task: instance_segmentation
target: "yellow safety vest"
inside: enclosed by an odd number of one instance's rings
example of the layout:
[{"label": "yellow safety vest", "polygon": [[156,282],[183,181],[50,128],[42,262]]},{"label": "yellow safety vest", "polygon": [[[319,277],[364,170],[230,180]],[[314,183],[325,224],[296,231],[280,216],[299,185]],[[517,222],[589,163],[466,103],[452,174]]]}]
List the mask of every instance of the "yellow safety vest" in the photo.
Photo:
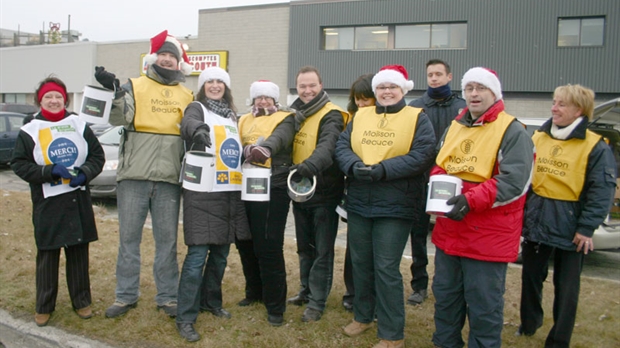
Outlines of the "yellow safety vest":
[{"label": "yellow safety vest", "polygon": [[379,163],[383,160],[403,155],[409,152],[414,138],[418,117],[422,109],[406,106],[398,112],[393,114],[377,114],[374,107],[362,108],[358,111],[353,121],[351,136],[351,148],[362,160],[367,165],[371,165]]},{"label": "yellow safety vest", "polygon": [[[257,117],[256,117],[249,113],[241,117],[239,123],[239,129],[242,146],[244,147],[248,145],[256,144],[259,138],[267,139],[282,121],[291,114],[290,112],[278,111],[270,115]],[[266,167],[271,167],[271,158],[263,165]]]},{"label": "yellow safety vest", "polygon": [[478,126],[470,127],[465,126],[453,120],[445,137],[444,143],[437,156],[436,160],[436,164],[445,170],[447,174],[456,176],[466,181],[473,182],[484,182],[492,177],[493,171],[497,158],[497,154],[506,130],[514,120],[514,117],[502,111],[495,121]]},{"label": "yellow safety vest", "polygon": [[536,160],[532,182],[532,189],[537,195],[548,198],[566,201],[578,201],[584,185],[587,169],[588,157],[595,145],[601,140],[600,136],[588,130],[585,139],[574,139],[562,140],[554,139],[545,132],[537,131],[532,138],[536,148]]},{"label": "yellow safety vest", "polygon": [[339,111],[342,115],[344,123],[346,126],[349,117],[348,113],[336,105],[328,101],[321,109],[314,114],[309,116],[302,124],[294,139],[293,148],[293,163],[297,164],[301,163],[309,157],[310,157],[314,150],[315,150],[318,139],[319,126],[322,119],[326,114],[333,110]]},{"label": "yellow safety vest", "polygon": [[189,103],[194,99],[191,91],[185,87],[179,84],[170,86],[161,84],[147,77],[131,78],[132,83],[135,103],[135,114],[133,122],[135,131],[139,132],[174,135],[180,135],[180,126],[183,112]]}]

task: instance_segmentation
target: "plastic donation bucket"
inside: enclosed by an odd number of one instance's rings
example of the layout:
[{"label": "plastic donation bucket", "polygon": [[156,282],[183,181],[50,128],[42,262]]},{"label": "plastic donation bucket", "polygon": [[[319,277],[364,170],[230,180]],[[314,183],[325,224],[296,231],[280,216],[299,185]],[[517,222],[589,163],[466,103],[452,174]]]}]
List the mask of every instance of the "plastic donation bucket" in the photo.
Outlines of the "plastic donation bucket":
[{"label": "plastic donation bucket", "polygon": [[270,182],[271,170],[270,168],[254,165],[245,161],[241,166],[242,172],[242,182],[241,199],[245,201],[269,201],[270,197]]},{"label": "plastic donation bucket", "polygon": [[456,176],[446,175],[435,175],[430,177],[426,209],[426,213],[442,216],[446,213],[452,210],[453,206],[446,204],[446,201],[453,197],[461,194],[462,186],[462,180]]},{"label": "plastic donation bucket", "polygon": [[313,176],[311,186],[310,184],[310,180],[299,175],[293,175],[297,172],[296,168],[289,173],[287,180],[288,192],[289,197],[294,201],[301,203],[310,200],[314,194],[316,187],[316,176]]},{"label": "plastic donation bucket", "polygon": [[209,192],[213,190],[215,171],[215,158],[212,154],[200,151],[190,151],[185,154],[182,176],[183,180],[182,186],[185,189],[198,192]]},{"label": "plastic donation bucket", "polygon": [[103,88],[88,85],[84,87],[81,110],[80,109],[79,118],[84,121],[95,124],[104,124],[108,123],[111,108],[114,95],[114,92]]}]

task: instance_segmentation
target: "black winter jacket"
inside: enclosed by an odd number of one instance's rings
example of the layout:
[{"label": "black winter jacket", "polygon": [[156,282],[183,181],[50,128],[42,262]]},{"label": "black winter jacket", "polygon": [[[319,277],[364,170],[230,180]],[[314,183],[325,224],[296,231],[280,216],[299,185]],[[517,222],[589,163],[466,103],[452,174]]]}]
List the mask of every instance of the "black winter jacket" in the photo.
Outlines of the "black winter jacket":
[{"label": "black winter jacket", "polygon": [[[312,154],[303,162],[309,165],[312,170],[316,172],[317,184],[314,195],[309,201],[301,203],[294,202],[294,204],[300,204],[306,207],[310,207],[319,206],[327,203],[336,205],[340,202],[344,188],[344,177],[335,160],[334,155],[337,140],[344,127],[344,121],[341,112],[337,110],[332,110],[324,116],[319,125],[318,138],[316,147]],[[317,102],[321,95],[320,95],[305,105],[299,98],[290,106],[297,110],[304,110],[310,107]]]},{"label": "black winter jacket", "polygon": [[[234,243],[235,239],[248,241],[251,237],[244,204],[241,200],[241,191],[225,192],[197,192],[183,189],[183,219],[184,241],[187,246],[208,244],[221,245]],[[184,113],[181,126],[181,137],[188,145],[188,149],[192,148],[192,136],[197,128],[204,125],[204,115],[201,106],[196,103],[190,103]],[[209,125],[209,129],[213,129],[213,125]]]},{"label": "black winter jacket", "polygon": [[466,106],[466,102],[458,94],[454,93],[448,98],[444,100],[436,100],[428,96],[426,91],[423,96],[410,102],[409,105],[414,107],[423,108],[425,113],[428,117],[433,127],[436,141],[438,143],[446,129],[456,117]]},{"label": "black winter jacket", "polygon": [[[351,135],[353,123],[349,124],[344,132],[340,135],[336,147],[336,158],[340,168],[348,177],[347,198],[346,209],[368,218],[389,217],[412,219],[420,215],[425,205],[425,194],[426,178],[425,174],[432,165],[435,157],[435,140],[432,126],[426,114],[420,112],[413,141],[407,154],[384,160],[380,163],[385,168],[385,176],[382,180],[375,182],[359,182],[352,174],[353,165],[362,159],[353,152],[351,145]],[[404,100],[397,104],[386,107],[377,105],[375,109],[376,113],[396,113],[406,106]]]},{"label": "black winter jacket", "polygon": [[[614,196],[616,181],[616,165],[611,149],[602,139],[594,146],[587,159],[586,179],[578,202],[563,201],[551,199],[539,196],[530,189],[526,202],[523,229],[523,237],[528,241],[547,245],[565,250],[576,250],[576,245],[572,243],[576,232],[590,238],[607,216]],[[579,124],[568,138],[586,139],[587,121]],[[545,132],[550,135],[551,119],[542,125],[538,131]]]},{"label": "black winter jacket", "polygon": [[[36,245],[39,250],[49,250],[96,241],[98,237],[88,183],[102,171],[105,161],[105,157],[102,147],[89,126],[84,127],[83,136],[88,145],[88,155],[84,163],[80,168],[87,178],[85,190],[79,189],[52,197],[44,198],[42,184],[54,181],[51,174],[53,165],[41,166],[34,161],[33,151],[35,144],[32,138],[25,131],[20,131],[16,144],[11,162],[11,168],[20,178],[29,183],[33,207],[32,216]],[[36,114],[34,119],[45,120],[40,114]]]}]

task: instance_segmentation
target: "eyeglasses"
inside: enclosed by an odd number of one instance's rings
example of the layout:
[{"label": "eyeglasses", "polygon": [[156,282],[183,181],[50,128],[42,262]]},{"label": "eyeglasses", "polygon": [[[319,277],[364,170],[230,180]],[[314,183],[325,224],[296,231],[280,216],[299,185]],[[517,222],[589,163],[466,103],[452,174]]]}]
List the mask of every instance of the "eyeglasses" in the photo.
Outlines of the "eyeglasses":
[{"label": "eyeglasses", "polygon": [[253,99],[256,101],[269,101],[270,98],[271,100],[271,97],[265,96],[258,96]]},{"label": "eyeglasses", "polygon": [[388,90],[393,91],[401,87],[396,85],[395,85],[392,85],[388,86],[377,86],[376,89],[377,91],[381,91],[382,92]]},{"label": "eyeglasses", "polygon": [[489,88],[483,85],[480,85],[476,86],[467,86],[464,90],[468,93],[474,92],[472,91],[476,90],[479,92],[484,92],[488,90],[489,90]]}]

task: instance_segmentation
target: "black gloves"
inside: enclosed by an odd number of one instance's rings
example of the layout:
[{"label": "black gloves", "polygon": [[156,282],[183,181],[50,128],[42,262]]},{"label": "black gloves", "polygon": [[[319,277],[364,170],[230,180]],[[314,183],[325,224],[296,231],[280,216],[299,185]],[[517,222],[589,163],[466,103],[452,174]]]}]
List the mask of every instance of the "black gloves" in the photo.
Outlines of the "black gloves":
[{"label": "black gloves", "polygon": [[72,179],[73,177],[66,167],[64,165],[56,164],[52,167],[52,171],[51,173],[54,180],[57,180],[61,178],[68,179]]},{"label": "black gloves", "polygon": [[78,173],[77,175],[73,177],[70,181],[70,187],[74,187],[83,186],[86,182],[86,175],[81,171],[79,167],[74,167],[74,168]]},{"label": "black gloves", "polygon": [[210,145],[212,145],[208,126],[201,126],[195,130],[192,140],[193,143],[198,146],[205,146],[209,148],[212,146]]},{"label": "black gloves", "polygon": [[109,72],[105,70],[105,68],[101,66],[97,66],[95,69],[95,73],[94,75],[97,81],[104,87],[111,90],[120,90],[120,84],[119,79],[116,78],[115,74]]},{"label": "black gloves", "polygon": [[366,182],[370,182],[372,181],[372,177],[370,175],[372,169],[370,166],[366,166],[363,162],[360,161],[353,164],[353,177],[358,180],[361,181]]},{"label": "black gloves", "polygon": [[372,179],[373,182],[378,181],[384,178],[385,174],[385,170],[382,164],[380,162],[379,164],[373,165],[371,168],[370,175]]},{"label": "black gloves", "polygon": [[296,166],[297,172],[298,173],[302,176],[307,178],[312,179],[315,174],[313,172],[307,164],[303,163],[300,164]]},{"label": "black gloves", "polygon": [[469,211],[470,209],[469,205],[465,196],[463,194],[453,197],[446,201],[446,205],[454,205],[453,209],[449,212],[444,215],[451,219],[458,221],[462,220]]},{"label": "black gloves", "polygon": [[353,165],[353,174],[354,178],[360,181],[367,182],[375,182],[380,180],[385,177],[385,169],[382,164],[378,164],[370,166],[366,166],[363,162],[359,161]]}]

